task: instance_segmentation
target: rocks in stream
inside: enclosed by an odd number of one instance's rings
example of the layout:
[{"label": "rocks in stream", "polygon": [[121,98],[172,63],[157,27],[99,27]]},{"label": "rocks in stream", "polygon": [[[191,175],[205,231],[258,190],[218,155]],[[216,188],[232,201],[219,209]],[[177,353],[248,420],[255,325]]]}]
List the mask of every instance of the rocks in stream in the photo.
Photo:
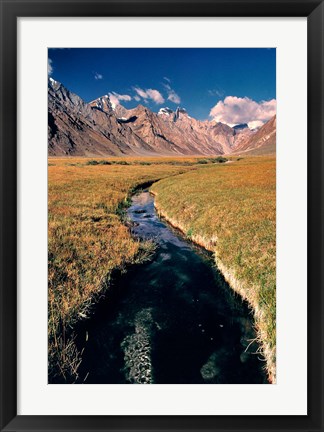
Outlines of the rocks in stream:
[{"label": "rocks in stream", "polygon": [[139,226],[139,223],[128,220],[124,222],[124,225],[129,228],[131,228]]},{"label": "rocks in stream", "polygon": [[121,345],[124,352],[124,357],[126,377],[129,382],[135,384],[148,384],[152,383],[152,373],[150,337],[153,324],[152,314],[150,309],[144,309],[137,313],[135,320],[135,331],[133,334],[126,336]]},{"label": "rocks in stream", "polygon": [[213,353],[209,358],[207,362],[203,365],[200,371],[202,378],[207,382],[215,379],[220,373],[221,372],[217,362],[218,358],[217,353]]}]

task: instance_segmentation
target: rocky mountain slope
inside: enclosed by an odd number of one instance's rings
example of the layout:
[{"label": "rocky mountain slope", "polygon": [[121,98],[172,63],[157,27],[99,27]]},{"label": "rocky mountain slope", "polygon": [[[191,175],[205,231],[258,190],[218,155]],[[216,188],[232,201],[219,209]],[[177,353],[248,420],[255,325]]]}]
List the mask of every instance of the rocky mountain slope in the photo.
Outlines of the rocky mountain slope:
[{"label": "rocky mountain slope", "polygon": [[138,150],[150,150],[146,143],[133,133],[129,126],[120,124],[117,119],[111,107],[109,99],[106,100],[105,111],[99,107],[92,107],[76,95],[68,91],[62,84],[50,79],[48,89],[48,154],[58,156],[68,155],[83,156],[101,155],[104,156],[111,155],[136,154]]},{"label": "rocky mountain slope", "polygon": [[101,97],[89,103],[84,102],[81,98],[68,90],[60,83],[50,78],[48,85],[48,153],[52,156],[62,156],[66,155],[77,156],[142,155],[218,155],[249,151],[254,148],[261,148],[265,146],[271,153],[273,146],[269,144],[275,142],[275,120],[267,127],[268,122],[258,131],[252,131],[245,125],[239,125],[233,128],[227,125],[213,121],[199,121],[189,116],[185,109],[179,107],[174,111],[166,107],[155,113],[148,108],[140,105],[133,109],[129,110],[120,105],[114,106],[107,95]]},{"label": "rocky mountain slope", "polygon": [[237,143],[234,152],[237,153],[260,154],[270,154],[276,152],[276,116],[275,116],[265,124],[257,131],[253,134]]},{"label": "rocky mountain slope", "polygon": [[154,113],[146,107],[141,105],[125,113],[128,117],[126,121],[135,133],[139,136],[160,154],[166,154],[173,153],[182,155],[201,154],[199,155],[221,154],[225,153],[233,144],[234,140],[233,135],[233,131],[224,130],[217,124],[213,124],[209,122],[200,122],[190,117],[184,109],[179,108],[174,112],[168,108],[161,109],[158,113]]}]

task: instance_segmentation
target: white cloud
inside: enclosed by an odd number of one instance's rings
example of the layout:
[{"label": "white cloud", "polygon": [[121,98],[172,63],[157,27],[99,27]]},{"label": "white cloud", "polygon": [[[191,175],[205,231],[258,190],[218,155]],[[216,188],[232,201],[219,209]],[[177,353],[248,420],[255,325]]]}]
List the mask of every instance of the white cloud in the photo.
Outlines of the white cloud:
[{"label": "white cloud", "polygon": [[252,124],[260,126],[272,118],[276,113],[276,100],[274,99],[267,101],[256,102],[247,97],[241,98],[233,96],[227,96],[224,101],[220,101],[210,110],[210,117],[219,122],[225,123],[229,125],[244,123]]},{"label": "white cloud", "polygon": [[172,90],[168,95],[168,100],[170,100],[170,101],[175,103],[176,104],[180,104],[181,100],[178,94],[176,93]]},{"label": "white cloud", "polygon": [[147,92],[148,96],[157,104],[161,104],[164,103],[164,99],[160,92],[158,90],[152,89],[148,89]]},{"label": "white cloud", "polygon": [[134,98],[136,101],[140,101],[141,98],[137,95],[135,95]]},{"label": "white cloud", "polygon": [[48,58],[48,75],[52,75],[53,72],[52,59]]},{"label": "white cloud", "polygon": [[163,79],[167,81],[169,83],[171,83],[171,81],[168,77],[164,76]]},{"label": "white cloud", "polygon": [[208,94],[211,96],[216,96],[220,98],[222,98],[224,95],[224,91],[218,88],[216,88],[208,90]]},{"label": "white cloud", "polygon": [[132,99],[133,98],[129,95],[125,94],[124,95],[116,93],[117,92],[110,92],[109,94],[109,98],[112,104],[116,105],[120,104],[120,101],[131,101]]},{"label": "white cloud", "polygon": [[158,90],[154,89],[148,89],[144,90],[138,87],[135,87],[134,89],[139,97],[143,98],[146,102],[150,99],[154,101],[157,104],[161,104],[165,101],[162,95]]},{"label": "white cloud", "polygon": [[168,98],[167,99],[176,104],[180,104],[181,100],[179,95],[173,90],[169,84],[164,84],[164,86],[166,89],[168,94]]},{"label": "white cloud", "polygon": [[99,73],[95,72],[94,75],[95,80],[102,80],[103,79],[103,75]]},{"label": "white cloud", "polygon": [[134,89],[139,97],[143,98],[144,99],[148,99],[148,95],[147,95],[146,91],[142,90],[141,88],[135,87]]}]

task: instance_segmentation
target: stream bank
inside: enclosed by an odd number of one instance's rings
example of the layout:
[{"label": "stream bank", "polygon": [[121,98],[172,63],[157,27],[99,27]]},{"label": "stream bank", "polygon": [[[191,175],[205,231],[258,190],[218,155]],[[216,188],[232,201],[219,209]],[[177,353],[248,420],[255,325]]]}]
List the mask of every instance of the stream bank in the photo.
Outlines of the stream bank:
[{"label": "stream bank", "polygon": [[[234,275],[235,273],[222,262],[217,255],[217,250],[216,246],[217,242],[217,236],[211,239],[207,239],[197,234],[190,235],[190,241],[198,245],[211,253],[214,257],[214,263],[216,263],[217,268],[230,288],[247,302],[252,310],[256,320],[262,320],[262,312],[257,303],[253,302],[247,295],[248,290],[244,283],[238,280]],[[267,342],[260,329],[258,327],[256,338],[259,345],[258,352],[266,363],[266,368],[269,382],[273,384],[276,383],[276,365],[273,359],[275,356],[270,346]],[[155,208],[160,218],[162,218],[175,229],[180,231],[184,237],[186,235],[186,229],[179,221],[174,218],[171,218],[165,210],[161,207],[156,199],[158,195],[155,191],[150,190],[150,192],[155,198],[154,202]]]}]

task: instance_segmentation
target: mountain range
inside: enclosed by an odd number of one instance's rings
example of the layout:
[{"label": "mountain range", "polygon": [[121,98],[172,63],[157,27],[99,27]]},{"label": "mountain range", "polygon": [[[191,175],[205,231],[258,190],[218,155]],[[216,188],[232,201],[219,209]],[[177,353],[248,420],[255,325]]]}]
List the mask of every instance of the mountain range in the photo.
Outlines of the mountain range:
[{"label": "mountain range", "polygon": [[48,155],[53,156],[108,156],[137,155],[147,156],[160,155],[202,155],[247,154],[270,154],[276,152],[276,115],[257,130],[250,130],[246,124],[238,125],[231,127],[223,123],[212,121],[200,121],[190,117],[184,108],[178,107],[175,111],[167,107],[161,109],[156,113],[143,105],[139,105],[135,108],[128,110],[121,105],[113,105],[107,94],[91,102],[87,103],[52,78],[48,80]]}]

